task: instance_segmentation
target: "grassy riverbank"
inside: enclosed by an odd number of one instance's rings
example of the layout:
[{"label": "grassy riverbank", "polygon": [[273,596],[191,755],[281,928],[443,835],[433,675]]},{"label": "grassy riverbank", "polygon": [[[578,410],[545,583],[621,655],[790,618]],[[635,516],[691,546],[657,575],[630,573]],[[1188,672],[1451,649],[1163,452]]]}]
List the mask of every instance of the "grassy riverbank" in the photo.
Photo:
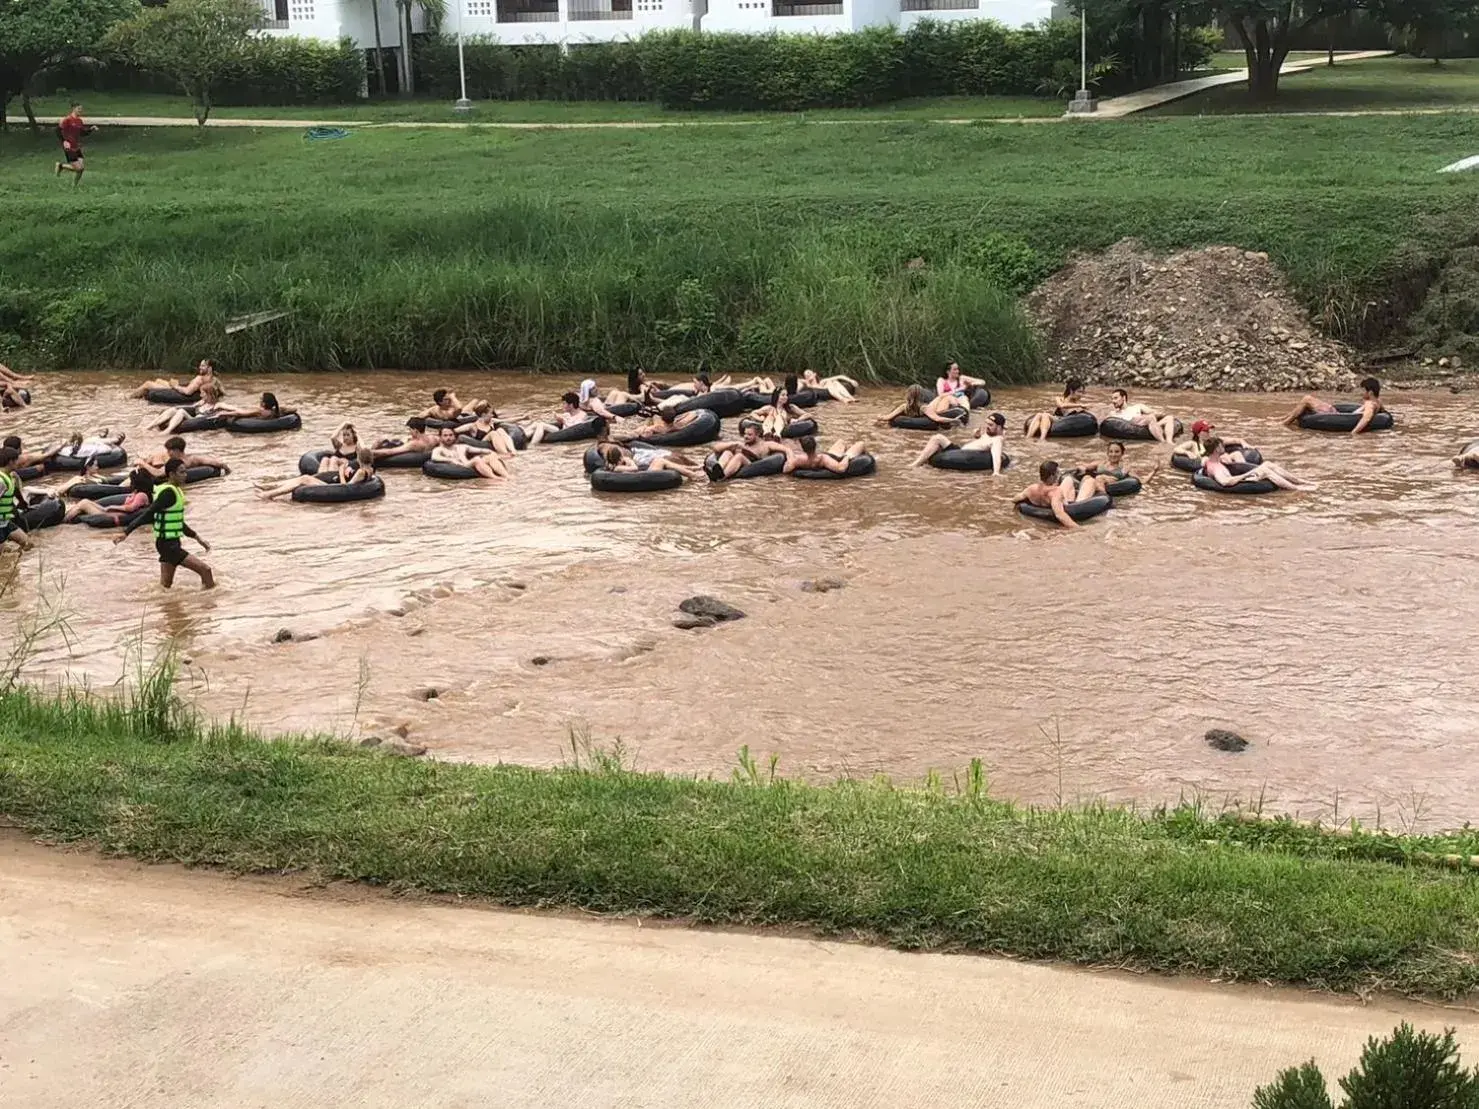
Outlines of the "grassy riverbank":
[{"label": "grassy riverbank", "polygon": [[167,680],[156,679],[132,707],[15,692],[0,698],[0,817],[44,838],[92,843],[109,852],[242,871],[289,871],[400,888],[475,896],[506,904],[650,914],[732,925],[791,925],[907,947],[991,952],[1221,977],[1455,996],[1479,984],[1479,876],[1436,865],[1430,856],[1479,852],[1479,836],[1400,838],[1372,834],[1334,835],[1291,824],[1204,819],[1191,810],[1142,817],[1122,810],[1032,812],[990,800],[979,776],[920,791],[867,782],[815,787],[775,778],[748,763],[731,783],[638,774],[601,760],[591,768],[550,771],[453,765],[386,756],[332,741],[264,741],[233,729],[203,728],[173,700]]},{"label": "grassy riverbank", "polygon": [[[1433,171],[1470,150],[1467,124],[1452,118],[1330,120],[1248,118],[1073,124],[777,123],[638,131],[357,130],[341,141],[308,142],[295,131],[104,130],[90,142],[88,179],[77,190],[52,176],[53,145],[13,131],[0,147],[0,358],[91,366],[179,366],[209,350],[233,368],[528,366],[557,370],[621,369],[635,362],[672,374],[704,358],[725,370],[846,369],[881,379],[908,379],[952,356],[1001,382],[1030,380],[1039,373],[1035,345],[1012,301],[1076,250],[1101,248],[1128,234],[1167,247],[1223,243],[1270,251],[1337,335],[1361,336],[1396,311],[1386,298],[1404,279],[1472,234],[1469,218],[1479,181]],[[283,308],[288,318],[226,338],[228,319]]]}]

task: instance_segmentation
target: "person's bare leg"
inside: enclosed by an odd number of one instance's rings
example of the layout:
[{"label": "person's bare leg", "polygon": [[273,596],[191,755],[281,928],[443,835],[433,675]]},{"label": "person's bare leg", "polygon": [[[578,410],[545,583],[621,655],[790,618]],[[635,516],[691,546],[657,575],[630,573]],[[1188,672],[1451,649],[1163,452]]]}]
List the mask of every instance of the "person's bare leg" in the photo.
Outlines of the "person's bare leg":
[{"label": "person's bare leg", "polygon": [[172,588],[176,569],[175,565],[168,563],[160,563],[160,584],[166,589]]},{"label": "person's bare leg", "polygon": [[257,491],[257,497],[265,501],[270,501],[289,494],[298,488],[308,484],[322,484],[315,476],[301,475],[296,478],[269,489]]},{"label": "person's bare leg", "polygon": [[948,448],[952,445],[948,437],[942,434],[935,434],[931,437],[910,465],[916,467],[923,465],[936,454]]},{"label": "person's bare leg", "polygon": [[94,501],[84,499],[76,502],[68,507],[64,514],[62,523],[70,523],[80,515],[104,514],[106,510]]},{"label": "person's bare leg", "polygon": [[196,574],[201,580],[202,589],[207,590],[215,588],[216,584],[212,568],[194,555],[186,556],[182,565]]},{"label": "person's bare leg", "polygon": [[1318,398],[1307,394],[1301,400],[1296,407],[1282,422],[1289,426],[1294,426],[1302,416],[1316,411],[1319,403]]},{"label": "person's bare leg", "polygon": [[478,455],[472,459],[472,468],[482,477],[492,479],[508,477],[508,471],[496,457],[490,454]]}]

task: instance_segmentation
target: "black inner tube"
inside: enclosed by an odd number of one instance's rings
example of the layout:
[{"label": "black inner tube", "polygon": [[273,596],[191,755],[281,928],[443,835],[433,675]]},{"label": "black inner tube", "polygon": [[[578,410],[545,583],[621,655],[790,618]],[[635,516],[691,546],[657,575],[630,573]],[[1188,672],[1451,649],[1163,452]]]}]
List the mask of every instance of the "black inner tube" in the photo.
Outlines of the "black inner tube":
[{"label": "black inner tube", "polygon": [[295,412],[271,418],[247,417],[235,417],[226,419],[223,429],[229,432],[241,434],[263,434],[301,429],[301,416]]},{"label": "black inner tube", "polygon": [[593,489],[605,492],[620,492],[624,493],[657,491],[675,488],[682,484],[682,475],[672,470],[615,471],[600,469],[590,473],[589,478]]},{"label": "black inner tube", "polygon": [[693,411],[704,410],[712,411],[722,418],[731,418],[749,410],[751,406],[747,402],[744,394],[734,389],[720,389],[701,394],[682,401],[670,410],[676,414],[682,414]]},{"label": "black inner tube", "polygon": [[331,482],[319,482],[312,485],[301,486],[293,490],[291,497],[293,501],[301,503],[345,503],[369,500],[383,496],[386,490],[383,481],[376,473],[364,481],[347,483]]},{"label": "black inner tube", "polygon": [[482,477],[473,467],[433,460],[428,460],[421,467],[422,471],[426,476],[449,480],[466,480]]},{"label": "black inner tube", "polygon": [[177,425],[174,433],[181,434],[222,430],[226,427],[227,417],[209,414],[188,417]]},{"label": "black inner tube", "polygon": [[[1331,432],[1353,432],[1360,419],[1360,405],[1345,403],[1336,406],[1337,411],[1330,413],[1308,413],[1300,417],[1298,422],[1301,429]],[[1366,431],[1378,431],[1391,429],[1395,423],[1391,412],[1383,411],[1377,413],[1367,426]]]},{"label": "black inner tube", "polygon": [[711,481],[740,480],[776,475],[783,472],[786,459],[784,453],[776,452],[745,464],[730,477],[726,478],[717,455],[711,452],[704,460],[704,468]]},{"label": "black inner tube", "polygon": [[[957,446],[944,449],[931,456],[927,461],[929,465],[942,469],[960,471],[991,471],[993,466],[992,455],[989,450],[965,450]],[[1010,456],[1003,453],[1001,467],[1004,472],[1010,464]]]},{"label": "black inner tube", "polygon": [[421,431],[428,430],[440,430],[444,428],[451,428],[455,429],[476,421],[477,417],[470,413],[460,413],[456,418],[451,420],[432,417],[413,416],[406,421],[406,426],[412,430]]},{"label": "black inner tube", "polygon": [[969,415],[968,410],[963,408],[950,408],[945,414],[954,422],[946,424],[939,423],[926,416],[914,416],[902,415],[893,417],[889,422],[890,426],[897,429],[921,431],[941,431],[966,421]]},{"label": "black inner tube", "polygon": [[691,422],[668,433],[650,435],[638,440],[633,440],[631,444],[659,448],[667,448],[693,446],[712,441],[718,436],[720,429],[720,418],[714,410],[704,410],[696,413]]},{"label": "black inner tube", "polygon": [[1192,475],[1191,482],[1198,488],[1210,492],[1228,494],[1256,495],[1277,492],[1279,488],[1272,482],[1264,479],[1242,482],[1228,486],[1222,485],[1209,475],[1199,472]]},{"label": "black inner tube", "polygon": [[813,480],[839,480],[864,476],[876,472],[876,462],[871,454],[864,453],[853,457],[849,460],[846,472],[838,473],[826,468],[799,468],[792,471],[794,477]]},{"label": "black inner tube", "polygon": [[[1071,413],[1053,418],[1048,433],[1048,438],[1076,438],[1093,436],[1099,432],[1099,421],[1092,413],[1085,411]],[[1024,422],[1024,433],[1028,423]]]},{"label": "black inner tube", "polygon": [[[1153,441],[1155,437],[1148,425],[1137,424],[1117,416],[1109,416],[1099,422],[1099,433],[1102,438],[1137,441]],[[1180,437],[1184,427],[1179,419],[1174,422],[1174,437]]]},{"label": "black inner tube", "polygon": [[601,428],[607,425],[607,421],[599,418],[591,418],[573,425],[546,433],[541,440],[542,443],[559,443],[579,441],[596,438]]},{"label": "black inner tube", "polygon": [[188,394],[175,389],[167,388],[152,388],[146,391],[144,399],[151,404],[170,407],[188,407],[199,402],[201,397],[193,394]]},{"label": "black inner tube", "polygon": [[89,457],[85,456],[69,454],[64,451],[56,455],[47,465],[49,469],[61,472],[80,472],[90,464],[95,464],[98,469],[103,470],[117,469],[127,464],[128,458],[123,448],[116,447],[110,450],[98,453]]},{"label": "black inner tube", "polygon": [[[1064,507],[1069,518],[1077,522],[1091,518],[1108,510],[1112,505],[1112,498],[1106,495],[1100,495],[1085,500],[1065,503]],[[1051,509],[1026,502],[1021,502],[1016,506],[1020,514],[1035,519],[1057,522],[1057,518]]]}]

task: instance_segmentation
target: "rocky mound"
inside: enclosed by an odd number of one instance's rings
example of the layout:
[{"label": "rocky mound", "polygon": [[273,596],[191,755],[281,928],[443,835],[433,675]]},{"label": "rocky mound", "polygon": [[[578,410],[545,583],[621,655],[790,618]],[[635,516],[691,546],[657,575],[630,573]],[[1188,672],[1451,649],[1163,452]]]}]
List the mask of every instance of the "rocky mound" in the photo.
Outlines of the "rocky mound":
[{"label": "rocky mound", "polygon": [[1087,382],[1174,389],[1263,390],[1334,390],[1348,387],[1353,377],[1345,349],[1316,333],[1277,268],[1264,253],[1219,246],[1161,256],[1127,238],[1101,254],[1076,256],[1027,298],[1028,309],[1044,337],[1047,364],[1058,378],[1077,377]]}]

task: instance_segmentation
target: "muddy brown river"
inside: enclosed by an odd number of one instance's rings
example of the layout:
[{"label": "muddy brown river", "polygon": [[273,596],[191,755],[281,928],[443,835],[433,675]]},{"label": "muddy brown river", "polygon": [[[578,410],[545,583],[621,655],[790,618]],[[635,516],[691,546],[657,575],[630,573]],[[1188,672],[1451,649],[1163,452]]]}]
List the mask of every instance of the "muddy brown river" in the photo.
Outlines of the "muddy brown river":
[{"label": "muddy brown river", "polygon": [[[549,377],[386,373],[227,379],[231,403],[268,388],[305,415],[302,432],[266,436],[192,435],[191,451],[221,455],[235,472],[190,488],[190,521],[211,543],[221,588],[205,595],[185,573],[173,593],[161,591],[147,535],[114,548],[110,532],[71,527],[43,531],[0,609],[13,629],[45,597],[70,613],[70,638],[43,643],[27,671],[35,679],[114,683],[131,651],[172,641],[188,660],[189,691],[204,709],[279,730],[328,729],[355,736],[400,726],[439,757],[549,765],[569,760],[573,739],[623,747],[638,767],[727,777],[742,745],[795,777],[950,774],[980,756],[995,793],[1041,804],[1099,799],[1150,804],[1188,798],[1406,829],[1451,826],[1479,817],[1479,678],[1470,653],[1479,616],[1474,580],[1479,475],[1454,476],[1447,458],[1479,431],[1465,395],[1393,391],[1398,430],[1355,438],[1285,430],[1276,421],[1291,397],[1163,393],[1153,399],[1186,420],[1203,415],[1321,487],[1318,493],[1241,498],[1202,493],[1166,469],[1141,493],[1073,533],[1020,519],[1008,504],[1045,456],[1078,463],[1102,456],[1099,439],[1025,445],[1017,431],[1052,389],[1002,389],[992,405],[1008,413],[1014,466],[1001,478],[906,466],[925,436],[872,426],[900,390],[869,389],[855,405],[819,405],[822,439],[865,437],[879,461],[875,477],[833,483],[772,478],[634,497],[591,492],[575,444],[529,449],[504,484],[442,483],[413,472],[387,470],[384,500],[332,508],[256,501],[254,483],[295,474],[297,458],[348,418],[367,439],[396,433],[438,383],[493,400],[503,413],[551,412],[566,381]],[[72,374],[39,378],[34,408],[0,423],[33,445],[100,422],[127,429],[135,454],[163,438],[139,429],[150,408],[126,397],[132,376]],[[747,611],[747,620],[686,632],[671,626],[678,601],[710,592]],[[1252,745],[1237,756],[1210,749],[1201,736],[1211,726],[1237,729]],[[846,584],[828,593],[803,592],[801,582],[829,576]],[[1131,466],[1148,467],[1158,447],[1132,445]],[[311,641],[273,644],[280,628]]]}]

